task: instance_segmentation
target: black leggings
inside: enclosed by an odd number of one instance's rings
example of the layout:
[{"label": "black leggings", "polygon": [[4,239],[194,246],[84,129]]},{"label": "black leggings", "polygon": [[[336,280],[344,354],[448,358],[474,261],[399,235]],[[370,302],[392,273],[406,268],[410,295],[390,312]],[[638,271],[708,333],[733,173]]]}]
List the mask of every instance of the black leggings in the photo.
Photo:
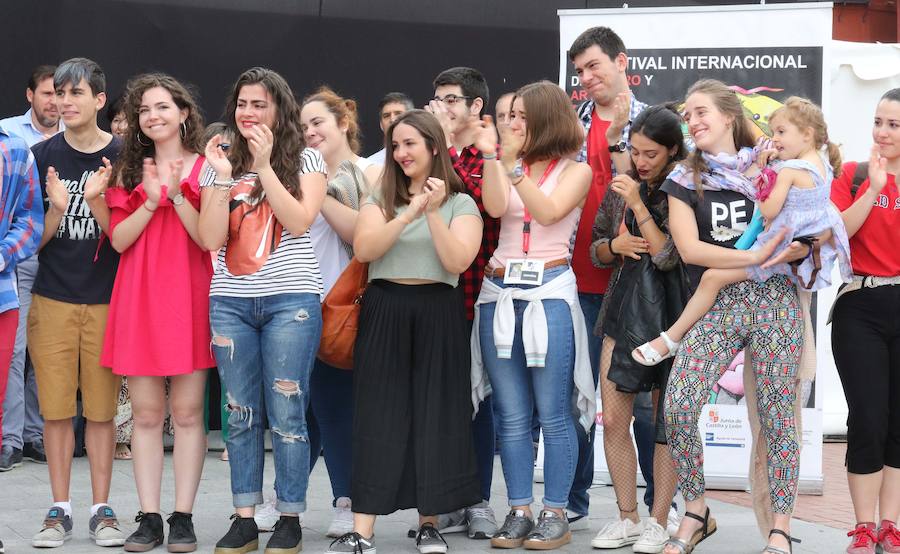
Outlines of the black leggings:
[{"label": "black leggings", "polygon": [[832,328],[832,350],[848,405],[848,443],[846,464],[849,474],[868,474],[880,471],[885,465],[900,469],[900,285],[889,285],[873,288],[865,288],[847,293],[838,299],[834,308]]}]

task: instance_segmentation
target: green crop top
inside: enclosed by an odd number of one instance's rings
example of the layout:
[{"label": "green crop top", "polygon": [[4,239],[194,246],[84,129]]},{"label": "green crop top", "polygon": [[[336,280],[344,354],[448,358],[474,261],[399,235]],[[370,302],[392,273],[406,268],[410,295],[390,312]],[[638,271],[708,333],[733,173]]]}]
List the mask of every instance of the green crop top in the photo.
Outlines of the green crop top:
[{"label": "green crop top", "polygon": [[[422,279],[445,283],[453,287],[457,287],[459,275],[447,271],[443,266],[435,249],[425,215],[423,214],[405,227],[395,243],[381,258],[371,262],[368,271],[369,282],[376,279]],[[449,225],[455,217],[466,215],[474,215],[481,219],[480,213],[473,199],[464,193],[455,193],[438,209],[444,221]],[[378,204],[378,199],[371,195],[364,204]],[[402,214],[408,206],[403,206],[397,209],[397,215]]]}]

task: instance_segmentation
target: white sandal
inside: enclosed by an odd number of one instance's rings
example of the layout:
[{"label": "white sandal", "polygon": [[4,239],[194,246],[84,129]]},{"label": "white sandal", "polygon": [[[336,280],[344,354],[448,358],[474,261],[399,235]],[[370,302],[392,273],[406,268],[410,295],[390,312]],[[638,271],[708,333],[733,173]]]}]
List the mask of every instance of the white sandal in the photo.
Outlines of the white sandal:
[{"label": "white sandal", "polygon": [[635,361],[644,366],[654,366],[665,360],[674,356],[680,346],[680,342],[675,342],[668,336],[666,332],[661,332],[660,336],[663,340],[668,350],[667,354],[663,355],[650,345],[650,342],[644,343],[632,351],[632,356]]}]

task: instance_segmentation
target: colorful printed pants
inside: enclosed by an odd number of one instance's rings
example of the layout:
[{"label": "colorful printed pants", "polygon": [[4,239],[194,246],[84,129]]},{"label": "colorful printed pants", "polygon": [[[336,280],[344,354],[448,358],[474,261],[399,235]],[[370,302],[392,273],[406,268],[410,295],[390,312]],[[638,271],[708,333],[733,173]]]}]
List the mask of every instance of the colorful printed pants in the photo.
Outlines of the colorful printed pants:
[{"label": "colorful printed pants", "polygon": [[793,507],[799,473],[799,441],[796,433],[793,407],[797,388],[796,376],[802,345],[802,327],[801,311],[795,288],[785,276],[774,276],[765,282],[745,281],[724,288],[719,294],[712,308],[685,336],[674,362],[666,392],[665,415],[669,449],[676,468],[680,490],[687,501],[695,500],[704,494],[703,450],[697,424],[702,407],[709,397],[710,390],[740,351],[747,347],[745,371],[752,370],[756,376],[758,409],[762,435],[766,439],[768,478],[773,512],[788,515]]}]

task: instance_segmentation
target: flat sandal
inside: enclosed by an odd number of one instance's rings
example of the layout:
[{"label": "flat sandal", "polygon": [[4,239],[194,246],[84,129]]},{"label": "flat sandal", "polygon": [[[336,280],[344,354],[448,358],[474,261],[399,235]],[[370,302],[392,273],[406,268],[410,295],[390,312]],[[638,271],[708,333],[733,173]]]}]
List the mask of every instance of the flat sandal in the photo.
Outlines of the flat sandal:
[{"label": "flat sandal", "polygon": [[789,535],[785,532],[774,527],[769,533],[769,537],[774,534],[779,534],[788,540],[789,550],[787,551],[777,547],[767,545],[762,554],[792,554],[792,543],[801,543],[801,540],[793,537]]}]

